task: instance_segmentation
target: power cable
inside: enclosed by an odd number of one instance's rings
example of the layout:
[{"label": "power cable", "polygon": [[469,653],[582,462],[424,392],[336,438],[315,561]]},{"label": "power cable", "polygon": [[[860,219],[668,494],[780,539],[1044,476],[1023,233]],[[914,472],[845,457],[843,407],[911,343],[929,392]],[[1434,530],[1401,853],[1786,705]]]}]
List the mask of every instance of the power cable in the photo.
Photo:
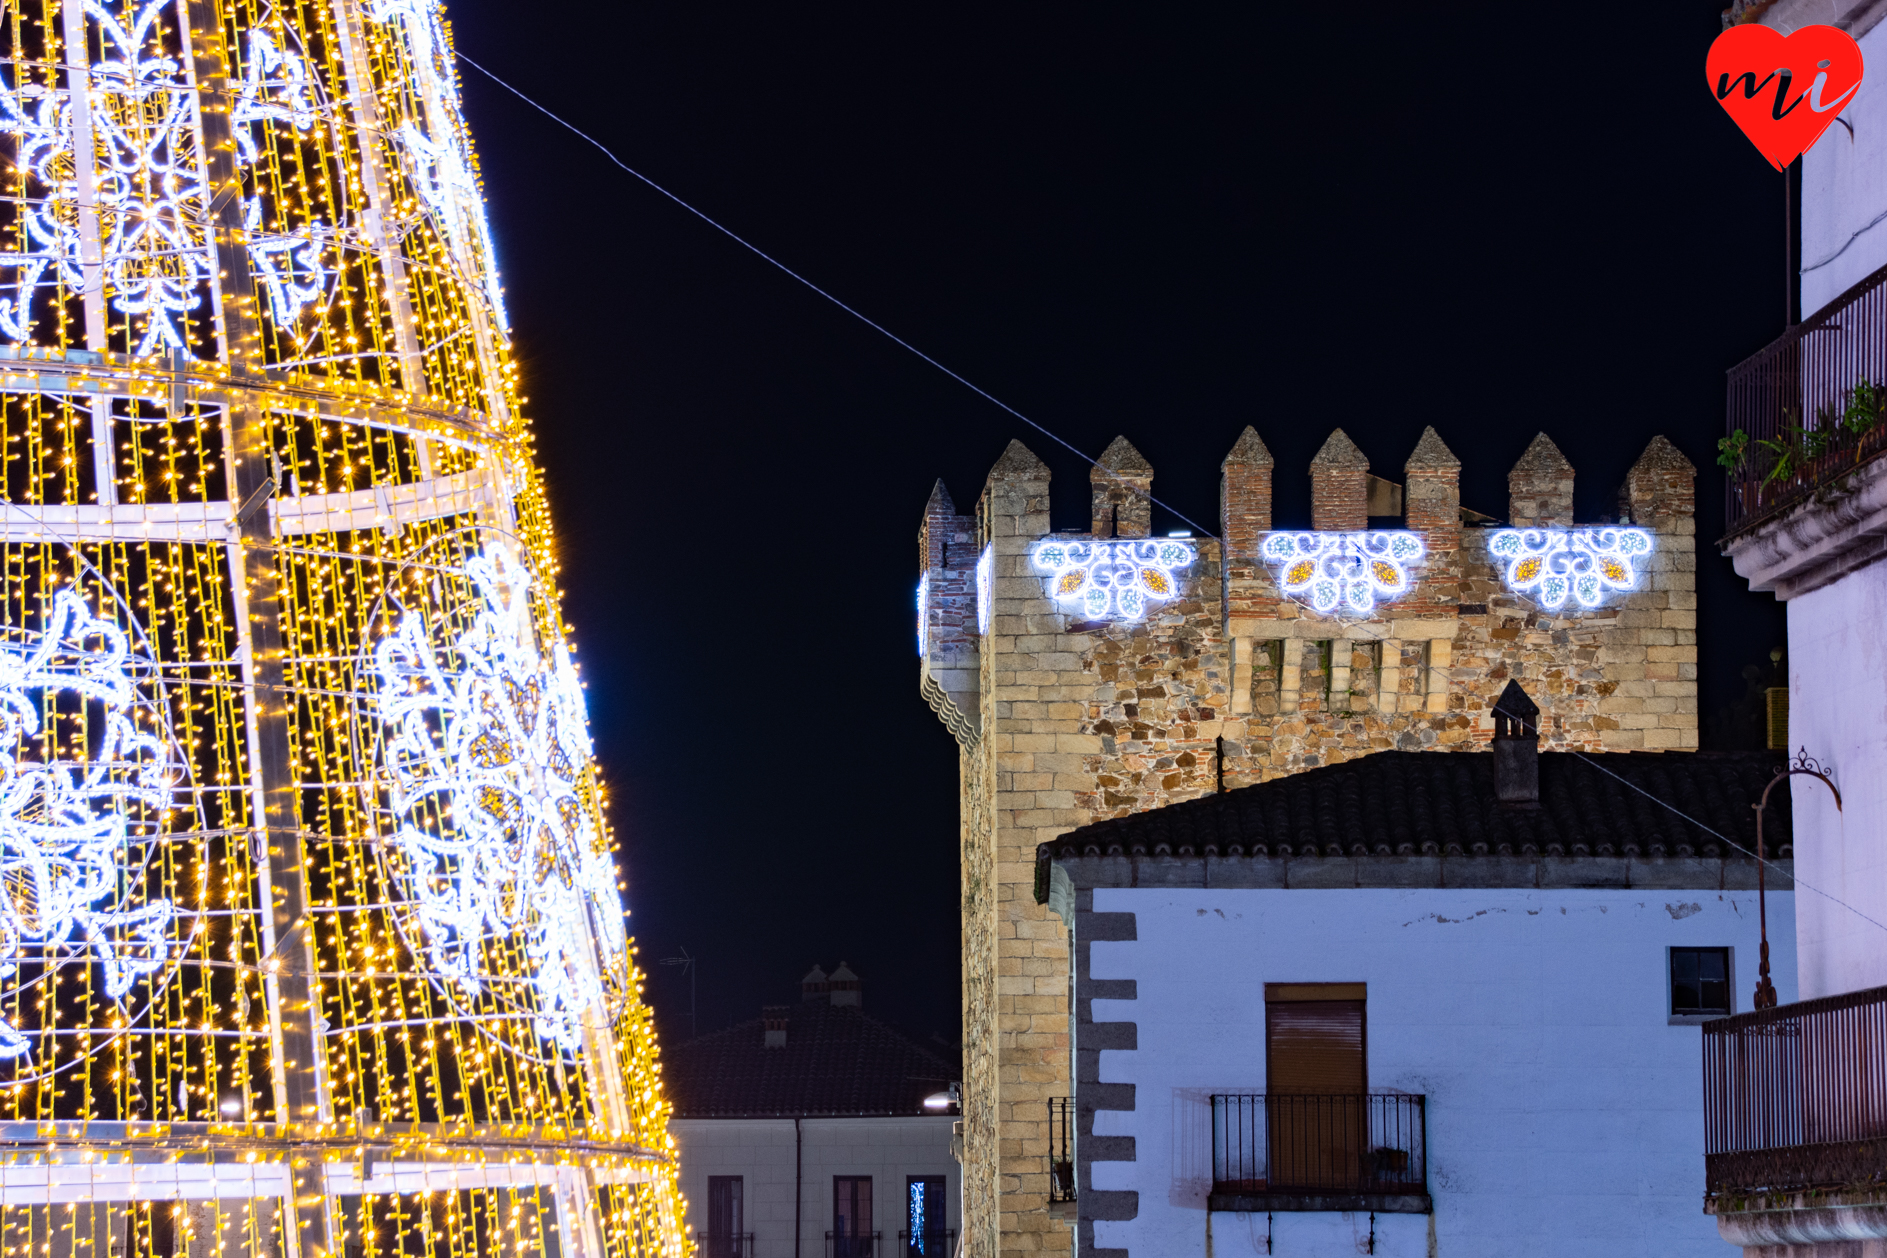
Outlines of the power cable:
[{"label": "power cable", "polygon": [[[457,50],[455,57],[596,148],[616,166],[793,279],[1007,413],[1025,423],[1124,485],[1126,480],[1037,421],[1019,411],[853,307],[624,162],[606,146]],[[1143,495],[1205,536],[1217,540],[1217,534],[1149,493]]]},{"label": "power cable", "polygon": [[[616,166],[793,279],[991,403],[1040,432],[1095,467],[1125,484],[1124,479],[1043,425],[1025,415],[864,314],[622,161],[606,146],[456,49],[455,57],[599,150]],[[1811,891],[1885,932],[1887,926],[1829,893],[1802,881],[1792,870],[1782,870],[1775,862],[1762,858],[1664,800],[1599,764],[1584,752],[1575,752],[1581,759],[1727,845],[1790,878],[1793,885]],[[1146,498],[1192,526],[1202,535],[1217,540],[1217,535],[1149,493]],[[1870,223],[1856,237],[1876,224]]]},{"label": "power cable", "polygon": [[1887,926],[1836,897],[1800,880],[1792,870],[1784,870],[1773,861],[1760,857],[1666,801],[1600,764],[1585,752],[1573,751],[1574,755],[1618,781],[1743,854],[1759,859],[1764,866],[1790,878],[1794,885],[1809,890],[1886,932]]}]

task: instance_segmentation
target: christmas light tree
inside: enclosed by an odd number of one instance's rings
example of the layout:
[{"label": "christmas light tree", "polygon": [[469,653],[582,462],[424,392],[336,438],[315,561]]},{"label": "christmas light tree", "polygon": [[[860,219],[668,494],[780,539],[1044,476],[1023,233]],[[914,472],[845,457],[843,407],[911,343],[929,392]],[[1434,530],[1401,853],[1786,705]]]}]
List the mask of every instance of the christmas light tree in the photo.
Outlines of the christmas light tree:
[{"label": "christmas light tree", "polygon": [[0,141],[10,173],[0,194],[0,402],[7,430],[0,585],[0,1254],[680,1256],[679,1206],[654,1042],[625,925],[603,794],[591,761],[581,681],[558,613],[557,568],[443,14],[425,0],[37,0],[0,9]]}]

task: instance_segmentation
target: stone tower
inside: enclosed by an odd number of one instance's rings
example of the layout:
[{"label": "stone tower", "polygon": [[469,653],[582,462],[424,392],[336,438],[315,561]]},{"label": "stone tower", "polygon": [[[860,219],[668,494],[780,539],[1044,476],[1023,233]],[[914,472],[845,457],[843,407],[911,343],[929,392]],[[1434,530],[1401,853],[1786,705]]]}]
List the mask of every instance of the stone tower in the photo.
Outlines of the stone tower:
[{"label": "stone tower", "polygon": [[[959,743],[965,1088],[963,1142],[966,1252],[978,1258],[1069,1246],[1068,1224],[1049,1207],[1050,1099],[1071,1095],[1071,1069],[1098,1083],[1104,1072],[1097,1058],[1070,1062],[1069,1014],[1088,1024],[1090,1000],[1107,997],[1106,982],[1071,985],[1062,924],[1032,898],[1035,845],[1080,825],[1381,750],[1482,748],[1494,735],[1492,707],[1515,680],[1539,703],[1538,737],[1546,748],[1600,750],[1696,748],[1694,468],[1664,437],[1655,438],[1620,487],[1618,520],[1574,526],[1572,466],[1542,433],[1509,475],[1511,529],[1461,511],[1458,460],[1432,427],[1424,431],[1402,470],[1400,521],[1369,518],[1374,479],[1362,451],[1338,429],[1311,462],[1312,528],[1271,542],[1273,457],[1256,431],[1247,427],[1223,462],[1220,538],[1151,538],[1151,465],[1121,437],[1092,469],[1092,532],[1050,535],[1048,467],[1014,440],[991,470],[972,516],[959,515],[940,482],[926,507],[920,532],[919,628],[922,693]],[[1353,555],[1370,586],[1331,612],[1317,612],[1318,587],[1284,588],[1309,572],[1286,554]],[[1095,1133],[1093,1110],[1076,1114],[1077,1133],[1098,1161],[1134,1155]],[[1094,1217],[1131,1217],[1132,1200],[1080,1183]],[[1549,572],[1569,572],[1579,594],[1539,584]],[[1400,547],[1378,562],[1367,546]]]}]

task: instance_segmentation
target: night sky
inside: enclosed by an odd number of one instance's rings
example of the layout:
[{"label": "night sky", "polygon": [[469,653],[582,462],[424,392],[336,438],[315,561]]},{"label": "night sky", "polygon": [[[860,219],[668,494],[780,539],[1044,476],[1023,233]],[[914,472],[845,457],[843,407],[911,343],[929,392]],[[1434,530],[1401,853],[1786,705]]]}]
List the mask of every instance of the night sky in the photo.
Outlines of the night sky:
[{"label": "night sky", "polygon": [[[1783,182],[1720,111],[1701,81],[1721,2],[1646,7],[1632,27],[1548,5],[804,5],[580,0],[553,6],[447,0],[461,49],[682,197],[1091,454],[1124,432],[1156,467],[1155,493],[1208,528],[1217,524],[1218,463],[1248,422],[1276,454],[1278,523],[1308,524],[1308,459],[1339,424],[1392,480],[1427,423],[1463,458],[1463,503],[1504,516],[1507,471],[1537,431],[1548,431],[1577,468],[1580,518],[1611,513],[1615,489],[1652,434],[1665,433],[1699,465],[1701,694],[1706,731],[1783,637],[1782,609],[1718,558],[1723,371],[1779,334],[1784,321]],[[463,74],[525,381],[560,530],[564,583],[629,879],[632,921],[664,1039],[688,1035],[688,982],[654,962],[685,949],[698,959],[700,1031],[755,1016],[812,965],[848,961],[864,977],[865,1007],[922,1039],[959,1034],[955,744],[918,696],[912,606],[919,511],[938,476],[967,511],[1004,444],[1018,436],[1054,468],[1054,526],[1087,527],[1087,466],[609,165],[600,153],[470,70]]]}]

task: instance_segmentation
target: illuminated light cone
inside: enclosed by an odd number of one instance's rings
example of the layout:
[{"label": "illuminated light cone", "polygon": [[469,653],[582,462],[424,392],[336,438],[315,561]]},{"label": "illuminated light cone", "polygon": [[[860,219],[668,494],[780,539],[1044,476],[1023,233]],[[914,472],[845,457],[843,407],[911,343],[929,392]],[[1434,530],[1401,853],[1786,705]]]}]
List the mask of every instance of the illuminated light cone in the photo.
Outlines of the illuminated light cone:
[{"label": "illuminated light cone", "polygon": [[441,11],[425,0],[47,0],[0,24],[0,149],[13,172],[0,225],[0,401],[8,436],[0,577],[0,1112],[14,1152],[0,1187],[0,1249],[38,1255],[681,1254],[679,1202],[651,1029],[625,931],[614,850],[593,766],[581,685],[558,613],[550,524],[523,420],[492,249]]}]

